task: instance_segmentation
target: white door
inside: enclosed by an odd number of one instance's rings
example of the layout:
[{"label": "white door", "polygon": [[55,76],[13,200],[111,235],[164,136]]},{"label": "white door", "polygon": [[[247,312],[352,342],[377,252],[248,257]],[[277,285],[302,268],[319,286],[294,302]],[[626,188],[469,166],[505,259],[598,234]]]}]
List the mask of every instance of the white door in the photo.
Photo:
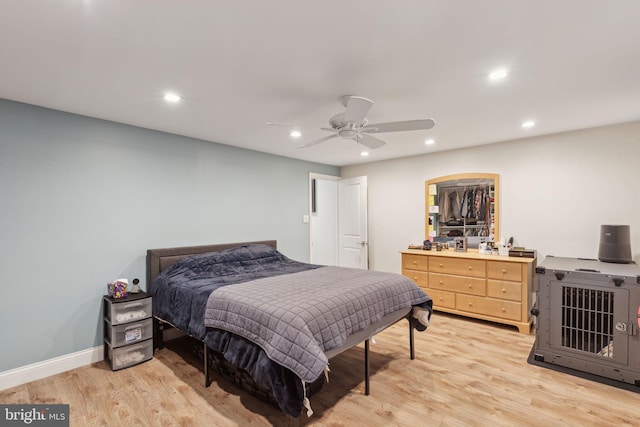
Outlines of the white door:
[{"label": "white door", "polygon": [[368,269],[368,246],[367,223],[367,176],[353,178],[340,180],[338,186],[338,224],[339,266]]}]

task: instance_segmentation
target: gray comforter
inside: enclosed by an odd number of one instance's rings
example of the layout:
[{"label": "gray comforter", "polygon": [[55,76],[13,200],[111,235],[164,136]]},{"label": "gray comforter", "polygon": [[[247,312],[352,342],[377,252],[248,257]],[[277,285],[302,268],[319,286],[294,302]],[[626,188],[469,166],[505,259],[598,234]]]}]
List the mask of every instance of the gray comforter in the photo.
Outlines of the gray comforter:
[{"label": "gray comforter", "polygon": [[322,267],[317,269],[255,280],[219,288],[211,293],[207,302],[204,319],[205,326],[229,331],[246,338],[258,344],[272,360],[288,368],[306,382],[313,382],[321,375],[328,362],[324,352],[340,346],[349,335],[366,328],[388,314],[403,308],[422,305],[430,308],[430,298],[408,278],[397,274],[336,267]]}]

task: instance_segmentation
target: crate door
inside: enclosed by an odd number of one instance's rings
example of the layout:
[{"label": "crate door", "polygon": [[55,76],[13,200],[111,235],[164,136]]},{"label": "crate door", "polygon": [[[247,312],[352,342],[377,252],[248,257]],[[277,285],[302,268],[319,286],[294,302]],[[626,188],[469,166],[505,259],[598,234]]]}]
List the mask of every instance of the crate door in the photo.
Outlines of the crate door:
[{"label": "crate door", "polygon": [[603,363],[612,362],[624,365],[628,364],[628,328],[630,327],[628,313],[629,290],[556,281],[552,283],[551,298],[551,321],[549,327],[552,348],[570,352],[583,359],[599,360]]}]

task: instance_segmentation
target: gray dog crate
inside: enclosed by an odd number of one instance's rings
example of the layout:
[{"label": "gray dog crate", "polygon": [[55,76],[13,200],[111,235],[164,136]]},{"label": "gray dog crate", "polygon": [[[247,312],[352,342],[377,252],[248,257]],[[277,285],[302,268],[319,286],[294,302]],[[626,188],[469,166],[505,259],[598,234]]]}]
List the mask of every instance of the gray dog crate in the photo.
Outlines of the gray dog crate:
[{"label": "gray dog crate", "polygon": [[640,387],[640,268],[635,264],[617,264],[585,259],[554,257],[549,256],[536,268],[537,282],[537,302],[533,311],[538,317],[533,356],[536,361],[552,364],[634,385]]}]

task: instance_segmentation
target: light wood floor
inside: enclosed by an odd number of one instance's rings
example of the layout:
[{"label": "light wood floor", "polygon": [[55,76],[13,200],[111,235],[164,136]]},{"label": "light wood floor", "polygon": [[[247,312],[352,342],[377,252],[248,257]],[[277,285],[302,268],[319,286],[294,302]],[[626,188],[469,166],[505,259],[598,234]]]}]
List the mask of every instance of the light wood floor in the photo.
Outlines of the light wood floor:
[{"label": "light wood floor", "polygon": [[[624,390],[527,364],[527,358],[535,336],[518,334],[513,328],[435,312],[430,328],[426,332],[416,333],[416,360],[410,362],[408,355],[407,323],[403,321],[378,335],[372,349],[371,396],[365,396],[362,375],[363,348],[358,346],[331,360],[330,383],[310,399],[315,414],[310,418],[302,417],[300,424],[312,426],[630,426],[638,426],[640,418],[640,394]],[[187,354],[183,357],[168,349],[162,349],[150,361],[122,371],[112,372],[101,362],[0,392],[0,403],[70,403],[71,426],[280,426],[287,420],[279,411],[223,380],[205,389],[201,369]]]}]

